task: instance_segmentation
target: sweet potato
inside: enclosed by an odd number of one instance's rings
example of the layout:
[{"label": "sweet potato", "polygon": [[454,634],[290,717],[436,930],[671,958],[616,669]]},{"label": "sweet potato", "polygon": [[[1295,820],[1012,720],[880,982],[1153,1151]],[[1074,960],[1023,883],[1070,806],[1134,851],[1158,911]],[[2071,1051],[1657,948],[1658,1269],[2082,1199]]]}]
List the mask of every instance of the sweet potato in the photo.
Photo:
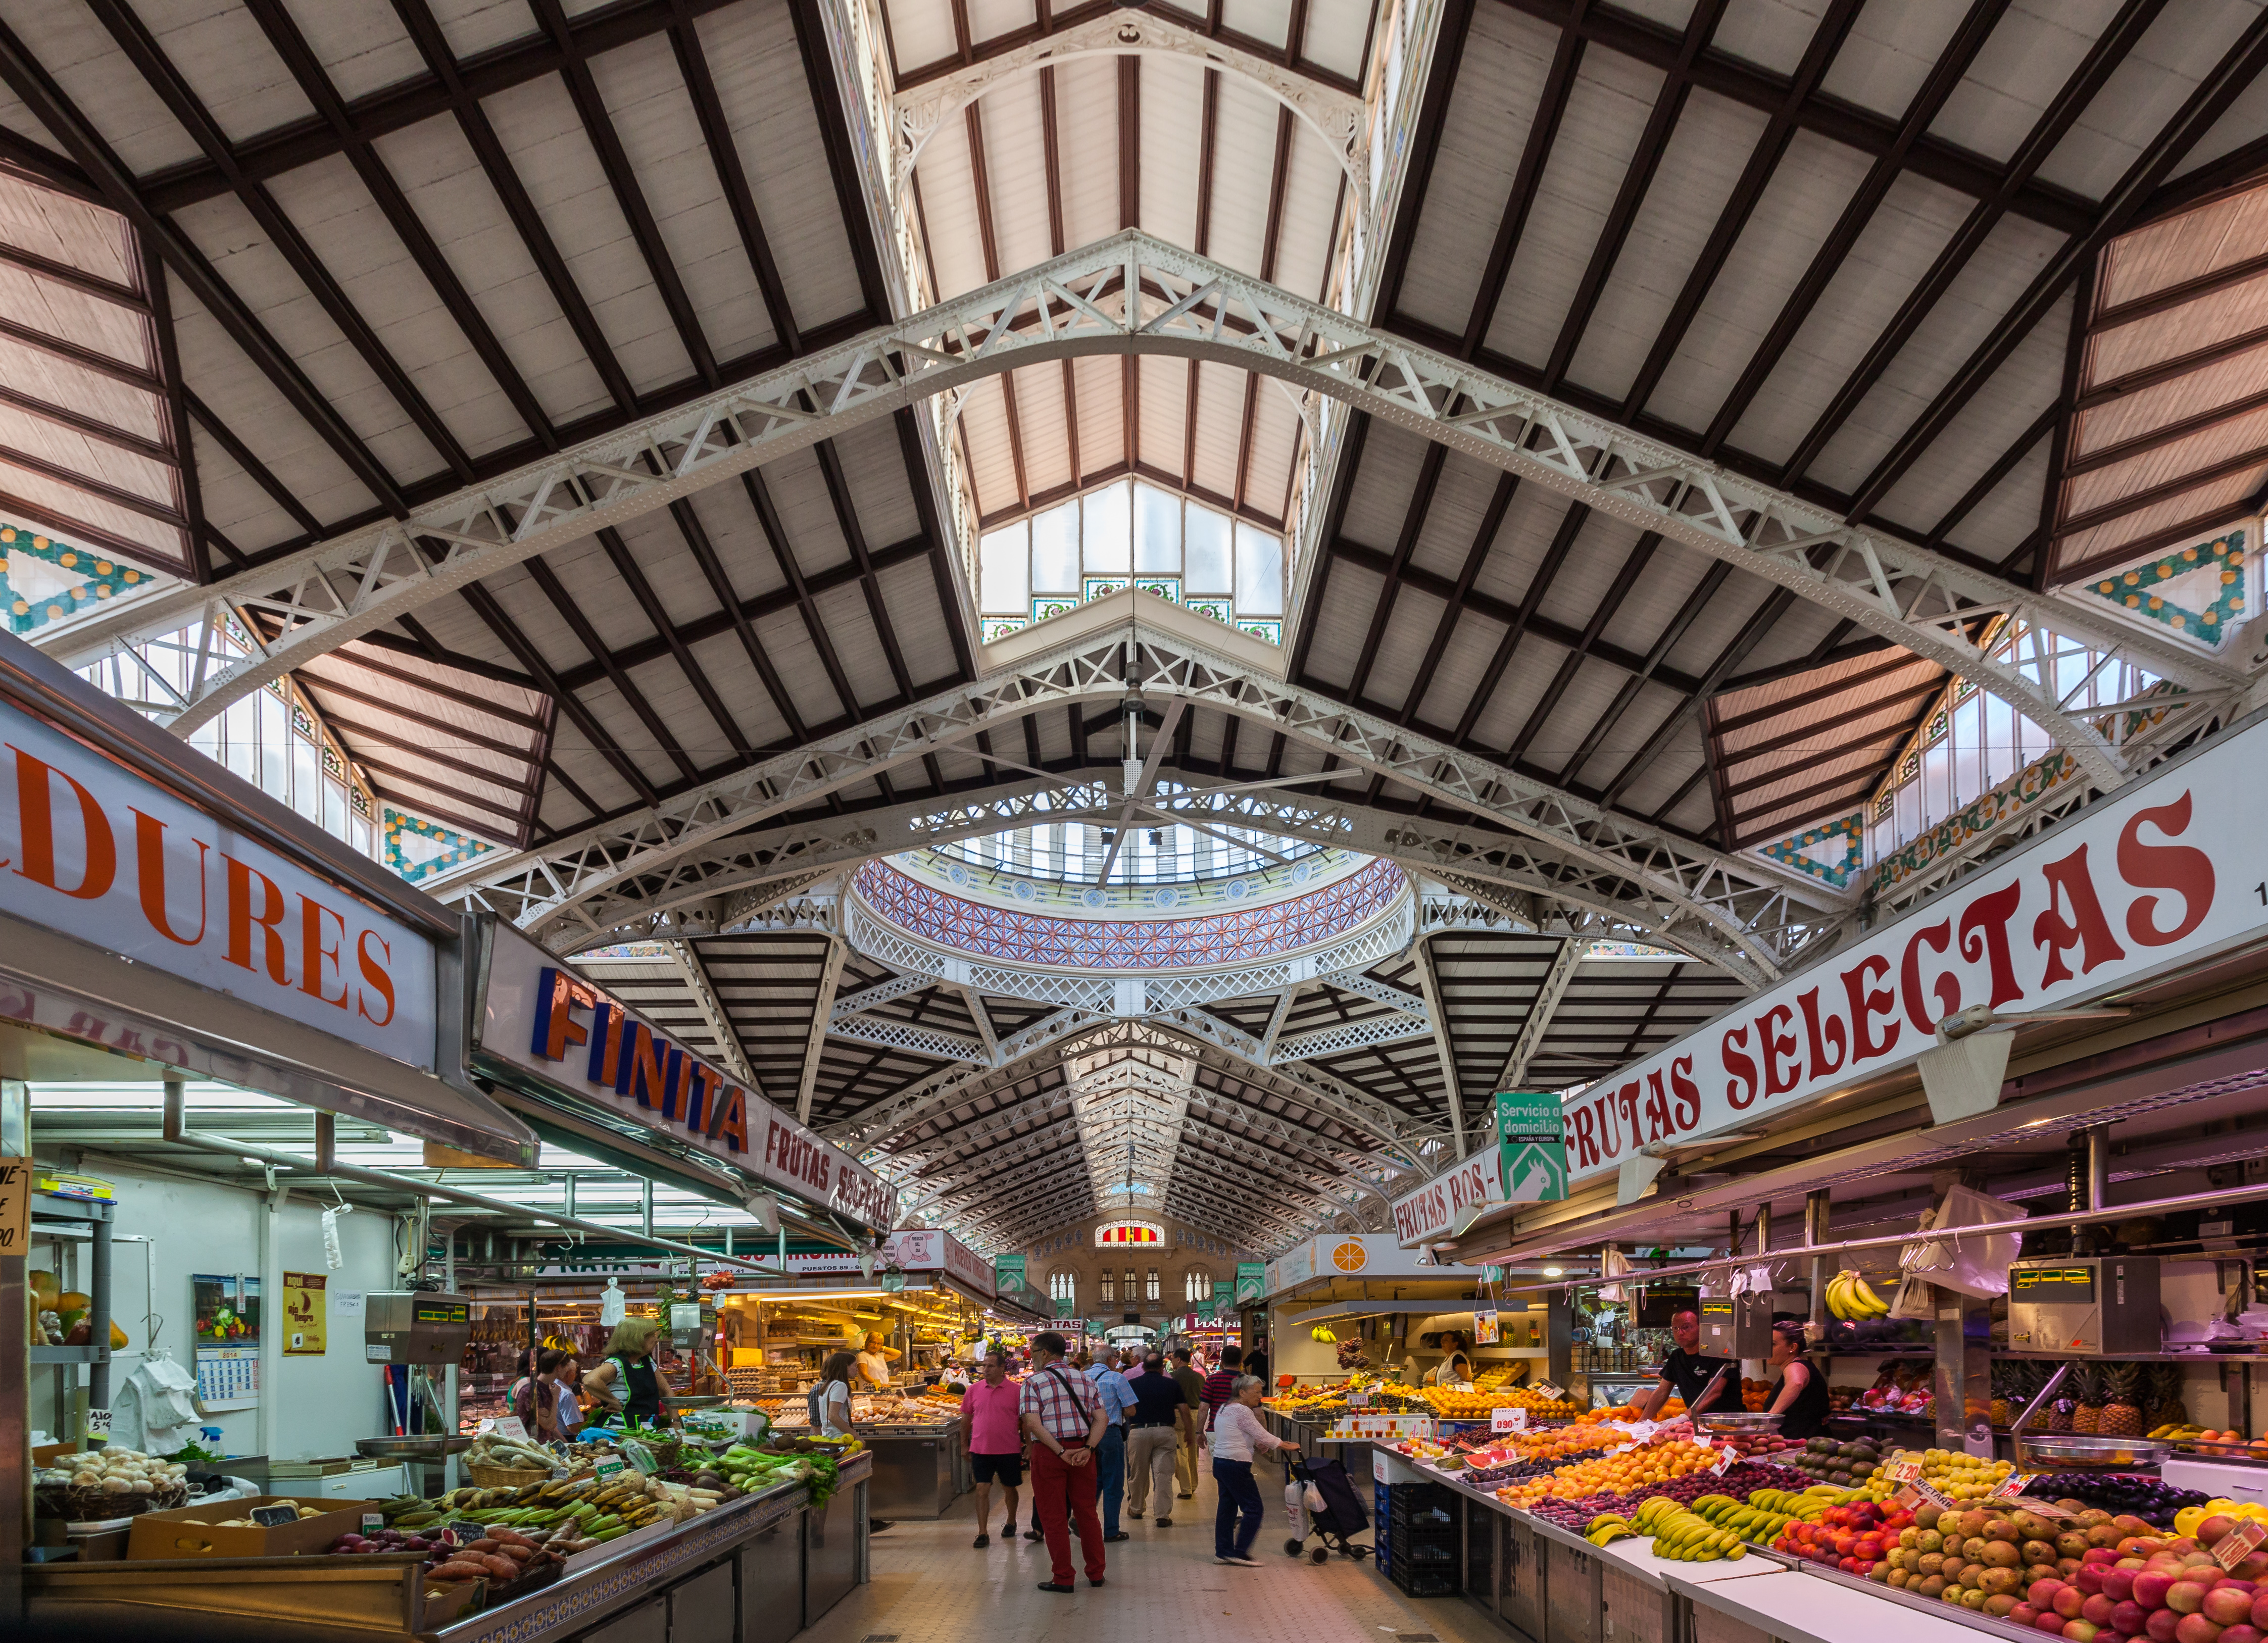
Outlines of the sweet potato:
[{"label": "sweet potato", "polygon": [[524,1564],[535,1555],[535,1549],[532,1547],[506,1542],[501,1549],[501,1554],[517,1563]]},{"label": "sweet potato", "polygon": [[519,1573],[519,1565],[508,1558],[487,1553],[481,1559],[488,1573],[501,1581],[513,1580]]},{"label": "sweet potato", "polygon": [[502,1543],[492,1536],[485,1536],[471,1543],[460,1550],[475,1554],[482,1555],[496,1553],[500,1551]]},{"label": "sweet potato", "polygon": [[460,1559],[443,1564],[431,1570],[427,1578],[437,1580],[449,1582],[477,1579],[490,1572],[480,1563]]}]

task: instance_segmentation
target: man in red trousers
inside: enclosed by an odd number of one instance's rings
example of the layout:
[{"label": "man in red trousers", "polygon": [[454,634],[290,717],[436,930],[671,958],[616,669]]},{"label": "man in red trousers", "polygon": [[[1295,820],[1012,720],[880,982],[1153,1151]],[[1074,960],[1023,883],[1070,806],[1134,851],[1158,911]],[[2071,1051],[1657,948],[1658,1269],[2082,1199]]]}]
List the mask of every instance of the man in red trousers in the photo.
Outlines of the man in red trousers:
[{"label": "man in red trousers", "polygon": [[1102,1398],[1095,1384],[1063,1364],[1067,1345],[1060,1335],[1048,1330],[1031,1341],[1033,1369],[1022,1384],[1020,1421],[1032,1445],[1031,1484],[1035,1506],[1050,1557],[1052,1580],[1039,1583],[1040,1590],[1068,1594],[1076,1588],[1071,1557],[1069,1514],[1075,1513],[1090,1585],[1101,1586],[1105,1579],[1104,1538],[1096,1510],[1097,1482],[1094,1461],[1106,1426]]}]

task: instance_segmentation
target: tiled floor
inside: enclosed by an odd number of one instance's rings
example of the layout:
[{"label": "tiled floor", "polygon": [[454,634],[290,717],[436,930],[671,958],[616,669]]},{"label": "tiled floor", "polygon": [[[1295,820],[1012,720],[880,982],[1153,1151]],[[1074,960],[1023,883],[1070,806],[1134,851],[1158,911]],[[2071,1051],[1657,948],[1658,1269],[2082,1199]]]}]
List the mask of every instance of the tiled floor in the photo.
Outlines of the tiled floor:
[{"label": "tiled floor", "polygon": [[1062,1643],[1067,1637],[1108,1643],[1142,1638],[1223,1637],[1242,1643],[1390,1643],[1393,1638],[1432,1637],[1440,1643],[1510,1643],[1511,1635],[1460,1598],[1407,1600],[1365,1559],[1359,1564],[1334,1556],[1323,1566],[1285,1555],[1284,1472],[1262,1467],[1262,1493],[1270,1510],[1255,1551],[1260,1568],[1229,1568],[1211,1562],[1215,1493],[1210,1477],[1201,1479],[1197,1499],[1173,1501],[1174,1526],[1161,1530],[1147,1521],[1124,1524],[1133,1539],[1109,1546],[1106,1586],[1093,1589],[1081,1575],[1073,1595],[1039,1592],[1050,1570],[1043,1544],[998,1537],[998,1493],[994,1492],[995,1538],[990,1549],[974,1549],[973,1496],[963,1496],[942,1521],[902,1521],[872,1541],[872,1577],[797,1641],[803,1643]]}]

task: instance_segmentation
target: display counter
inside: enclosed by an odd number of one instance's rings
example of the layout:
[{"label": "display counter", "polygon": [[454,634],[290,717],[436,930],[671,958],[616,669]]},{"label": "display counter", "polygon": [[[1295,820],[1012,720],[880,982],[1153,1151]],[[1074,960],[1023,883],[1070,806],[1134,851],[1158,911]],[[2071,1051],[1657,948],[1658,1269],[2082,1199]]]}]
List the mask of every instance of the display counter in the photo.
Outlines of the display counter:
[{"label": "display counter", "polygon": [[238,1643],[379,1643],[387,1638],[441,1639],[443,1643],[541,1643],[571,1637],[608,1643],[652,1637],[693,1643],[746,1643],[789,1635],[783,1616],[807,1626],[865,1577],[865,1533],[872,1463],[863,1452],[843,1463],[836,1489],[824,1509],[813,1509],[805,1485],[783,1485],[674,1525],[655,1525],[573,1557],[558,1580],[521,1598],[473,1613],[425,1596],[423,1564],[407,1559],[351,1556],[52,1563],[25,1568],[27,1618],[83,1635],[200,1636],[199,1623]]},{"label": "display counter", "polygon": [[853,1428],[873,1458],[872,1512],[883,1518],[934,1519],[945,1515],[958,1493],[963,1464],[959,1454],[962,1440],[958,1421]]}]

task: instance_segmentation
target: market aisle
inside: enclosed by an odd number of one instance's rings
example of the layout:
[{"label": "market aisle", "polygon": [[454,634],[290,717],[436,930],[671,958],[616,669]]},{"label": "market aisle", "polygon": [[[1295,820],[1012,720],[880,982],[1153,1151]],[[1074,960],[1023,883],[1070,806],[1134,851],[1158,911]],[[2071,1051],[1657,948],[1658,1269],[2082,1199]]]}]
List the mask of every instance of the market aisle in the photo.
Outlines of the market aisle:
[{"label": "market aisle", "polygon": [[1258,1569],[1233,1569],[1212,1563],[1214,1488],[1204,1477],[1195,1501],[1176,1501],[1173,1528],[1127,1522],[1132,1540],[1110,1546],[1107,1585],[1066,1595],[1037,1591],[1049,1569],[1044,1545],[1022,1540],[974,1549],[973,1496],[961,1496],[947,1517],[932,1521],[902,1521],[873,1541],[873,1577],[799,1639],[799,1643],[861,1643],[871,1638],[895,1638],[898,1643],[1061,1643],[1064,1638],[1233,1636],[1241,1643],[1388,1643],[1389,1633],[1430,1634],[1443,1643],[1502,1643],[1506,1634],[1460,1598],[1409,1601],[1369,1566],[1334,1557],[1323,1566],[1285,1556],[1281,1470],[1263,1468],[1263,1493],[1270,1512],[1255,1551]]}]

